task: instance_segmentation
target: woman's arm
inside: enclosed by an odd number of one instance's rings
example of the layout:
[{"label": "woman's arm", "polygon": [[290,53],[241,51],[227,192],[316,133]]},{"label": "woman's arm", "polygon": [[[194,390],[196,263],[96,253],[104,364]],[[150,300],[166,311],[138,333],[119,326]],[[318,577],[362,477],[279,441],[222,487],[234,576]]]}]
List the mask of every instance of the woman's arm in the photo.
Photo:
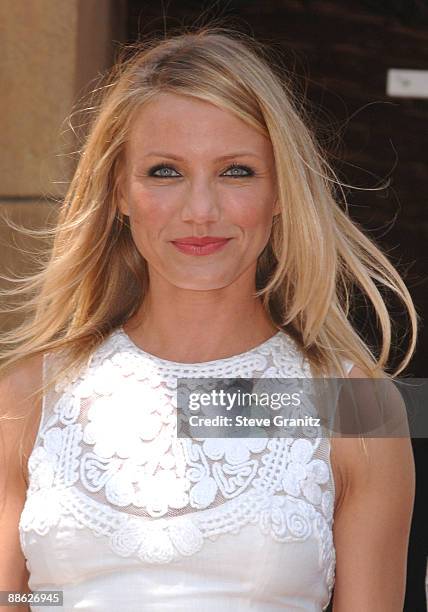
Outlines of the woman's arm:
[{"label": "woman's arm", "polygon": [[[367,450],[365,455],[359,438],[335,438],[332,443],[336,477],[338,481],[339,496],[336,500],[334,535],[337,562],[333,606],[333,612],[402,612],[405,592],[407,551],[414,497],[415,481],[413,456],[410,438],[386,438],[368,438],[364,440]],[[355,367],[350,377],[364,378],[364,374]],[[398,404],[403,400],[394,395]]]},{"label": "woman's arm", "polygon": [[[29,400],[28,396],[41,382],[41,359],[34,359],[23,366],[17,368],[14,373],[0,380],[0,527],[0,590],[27,592],[29,577],[19,539],[18,523],[26,497],[26,484],[22,474],[19,458],[19,444],[23,428],[24,421],[18,417],[31,411],[33,415],[27,427],[28,432],[23,441],[23,451],[28,456],[34,442],[38,421],[33,417],[37,415],[39,405],[35,406],[34,400]],[[10,612],[17,610],[24,612],[30,608],[5,606],[0,606],[0,610]],[[3,419],[5,415],[12,418]]]}]

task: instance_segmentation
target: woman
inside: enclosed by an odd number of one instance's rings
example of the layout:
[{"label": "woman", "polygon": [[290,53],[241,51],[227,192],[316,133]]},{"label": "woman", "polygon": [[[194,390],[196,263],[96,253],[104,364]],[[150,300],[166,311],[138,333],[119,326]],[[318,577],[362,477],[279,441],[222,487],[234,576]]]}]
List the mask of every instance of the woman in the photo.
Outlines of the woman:
[{"label": "woman", "polygon": [[[406,552],[414,487],[411,449],[407,438],[360,441],[354,438],[317,439],[180,439],[176,438],[174,400],[178,377],[384,377],[390,347],[391,323],[377,283],[389,287],[404,301],[412,326],[410,347],[398,371],[407,365],[415,345],[416,316],[407,288],[383,254],[362,234],[332,197],[335,179],[299,115],[291,92],[253,41],[219,28],[207,28],[147,44],[115,68],[98,110],[60,214],[49,263],[23,286],[31,314],[20,328],[3,337],[5,362],[1,388],[4,441],[10,470],[3,473],[4,496],[1,588],[9,590],[42,589],[63,589],[65,610],[321,610],[327,608],[334,585],[334,611],[401,611],[404,593]],[[349,322],[351,289],[358,284],[376,308],[382,333],[381,355],[375,357]],[[22,440],[23,478],[15,447]],[[29,414],[26,428],[17,417]]]}]

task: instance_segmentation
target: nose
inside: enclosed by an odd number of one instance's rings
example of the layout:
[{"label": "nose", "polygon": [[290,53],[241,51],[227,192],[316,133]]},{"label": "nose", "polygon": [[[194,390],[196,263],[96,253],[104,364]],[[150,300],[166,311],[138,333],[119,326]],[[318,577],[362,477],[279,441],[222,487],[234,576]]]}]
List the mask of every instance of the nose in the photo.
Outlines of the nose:
[{"label": "nose", "polygon": [[181,220],[188,223],[191,222],[198,225],[216,222],[220,217],[220,208],[219,197],[214,186],[205,181],[194,181],[189,187],[183,195],[184,199],[181,214]]}]

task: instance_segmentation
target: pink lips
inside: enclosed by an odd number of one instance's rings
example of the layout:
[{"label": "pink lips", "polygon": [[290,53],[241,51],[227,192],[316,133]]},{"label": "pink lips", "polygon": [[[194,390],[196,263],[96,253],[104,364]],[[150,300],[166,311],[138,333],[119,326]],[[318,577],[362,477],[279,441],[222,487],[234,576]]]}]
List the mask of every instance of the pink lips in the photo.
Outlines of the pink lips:
[{"label": "pink lips", "polygon": [[212,237],[207,237],[202,238],[190,237],[182,238],[172,241],[172,244],[180,251],[187,254],[196,255],[208,255],[220,250],[229,242],[230,238]]}]

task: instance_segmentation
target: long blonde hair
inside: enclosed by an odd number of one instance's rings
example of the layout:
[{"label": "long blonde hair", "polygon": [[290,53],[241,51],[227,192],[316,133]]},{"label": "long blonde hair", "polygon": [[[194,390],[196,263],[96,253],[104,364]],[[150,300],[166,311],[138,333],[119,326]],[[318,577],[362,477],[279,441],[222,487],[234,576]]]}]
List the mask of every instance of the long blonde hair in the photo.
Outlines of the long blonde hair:
[{"label": "long blonde hair", "polygon": [[[61,349],[67,353],[65,373],[80,367],[107,335],[136,312],[149,289],[147,265],[135,246],[128,226],[118,213],[118,175],[123,159],[123,151],[136,113],[148,100],[165,91],[196,97],[228,110],[270,138],[274,151],[281,215],[275,217],[269,242],[259,258],[257,274],[257,293],[275,324],[295,339],[316,372],[342,371],[342,360],[347,358],[373,377],[386,370],[391,346],[391,319],[378,286],[387,287],[405,304],[410,320],[409,347],[395,373],[402,371],[409,362],[416,343],[417,316],[406,286],[385,255],[351,221],[342,202],[337,202],[335,194],[340,183],[319,149],[302,116],[290,85],[270,59],[264,47],[246,35],[220,27],[208,26],[137,44],[115,65],[102,91],[101,98],[74,175],[59,212],[49,259],[36,273],[23,279],[19,286],[3,291],[3,298],[18,297],[23,302],[13,310],[26,315],[23,324],[1,336],[3,370],[29,357]],[[376,357],[349,321],[352,292],[355,287],[364,292],[376,311],[381,334],[380,352]]]}]

